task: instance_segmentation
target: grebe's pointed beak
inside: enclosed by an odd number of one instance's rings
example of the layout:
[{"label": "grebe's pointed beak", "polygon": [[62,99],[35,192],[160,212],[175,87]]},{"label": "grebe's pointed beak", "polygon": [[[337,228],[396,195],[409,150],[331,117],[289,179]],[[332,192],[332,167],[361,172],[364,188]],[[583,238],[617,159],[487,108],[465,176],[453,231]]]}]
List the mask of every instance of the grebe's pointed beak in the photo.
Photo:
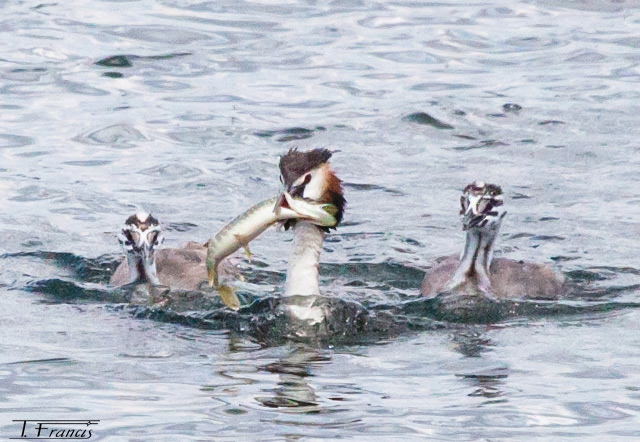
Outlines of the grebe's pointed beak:
[{"label": "grebe's pointed beak", "polygon": [[276,215],[280,215],[282,207],[287,208],[287,204],[285,194],[285,192],[282,192],[279,196],[275,204],[273,211]]},{"label": "grebe's pointed beak", "polygon": [[[281,209],[288,209],[290,208],[287,202],[287,199],[284,195],[290,192],[290,186],[287,186],[283,181],[281,188],[280,194],[277,199],[276,203],[275,203],[273,212],[280,217],[281,213]],[[281,180],[282,182],[282,177]]]}]

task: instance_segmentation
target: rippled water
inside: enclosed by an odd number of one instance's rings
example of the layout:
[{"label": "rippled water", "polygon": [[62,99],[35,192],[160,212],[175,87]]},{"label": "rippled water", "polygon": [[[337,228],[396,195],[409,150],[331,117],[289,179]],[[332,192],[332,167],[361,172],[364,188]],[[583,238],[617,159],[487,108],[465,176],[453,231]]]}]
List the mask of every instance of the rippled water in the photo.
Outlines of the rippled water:
[{"label": "rippled water", "polygon": [[[1,436],[19,437],[19,426],[13,419],[101,419],[93,434],[102,440],[311,439],[316,438],[470,440],[637,440],[640,436],[640,367],[638,235],[640,210],[639,165],[640,3],[636,1],[388,2],[94,1],[1,2],[0,99],[0,344]],[[277,157],[291,147],[335,149],[333,165],[345,184],[348,207],[344,225],[326,241],[321,270],[326,302],[339,313],[358,306],[348,318],[363,319],[336,331],[336,341],[300,342],[264,334],[284,325],[270,314],[281,292],[291,234],[270,230],[252,245],[254,260],[240,264],[248,281],[238,284],[242,298],[256,303],[238,315],[228,313],[216,300],[178,293],[171,308],[150,308],[105,285],[121,255],[114,235],[127,216],[140,207],[151,211],[164,223],[168,247],[208,238],[235,214],[278,192]],[[440,256],[459,252],[463,239],[457,215],[459,190],[475,178],[502,184],[507,198],[499,255],[551,264],[568,276],[573,288],[562,303],[504,303],[480,324],[452,322],[433,305],[417,300],[422,273]]]}]

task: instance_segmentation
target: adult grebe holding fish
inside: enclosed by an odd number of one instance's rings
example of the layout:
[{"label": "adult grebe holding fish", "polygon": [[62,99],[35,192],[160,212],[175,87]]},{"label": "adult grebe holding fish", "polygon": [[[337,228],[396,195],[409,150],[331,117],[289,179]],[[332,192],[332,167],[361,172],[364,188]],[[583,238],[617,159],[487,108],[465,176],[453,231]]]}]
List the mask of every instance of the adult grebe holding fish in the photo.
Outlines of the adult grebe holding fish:
[{"label": "adult grebe holding fish", "polygon": [[292,148],[280,161],[281,180],[285,188],[284,192],[278,197],[260,203],[236,218],[209,241],[207,264],[210,285],[216,286],[222,297],[231,299],[235,297],[231,287],[219,283],[217,266],[225,257],[244,246],[248,253],[248,243],[257,237],[268,227],[277,222],[282,222],[286,230],[292,228],[294,234],[293,249],[287,273],[285,297],[303,297],[300,303],[285,303],[293,314],[300,319],[309,320],[313,323],[322,321],[323,315],[320,310],[311,306],[315,297],[319,295],[318,265],[324,237],[329,228],[336,228],[342,219],[344,209],[346,202],[342,194],[341,182],[330,168],[328,162],[332,153],[325,149],[315,149],[304,153]]},{"label": "adult grebe holding fish", "polygon": [[[314,298],[320,294],[318,266],[324,239],[330,228],[336,228],[341,222],[346,204],[340,180],[331,169],[329,163],[332,153],[326,149],[315,149],[304,153],[292,148],[280,161],[281,180],[290,196],[301,198],[310,203],[329,204],[333,209],[335,223],[331,225],[322,225],[303,219],[290,219],[283,222],[285,229],[293,228],[293,249],[290,257],[286,280],[285,297],[290,297],[286,304],[290,313],[299,319],[311,321],[311,323],[320,322],[324,319],[324,311],[313,306]],[[289,199],[281,197],[275,209],[281,211],[289,208]]]},{"label": "adult grebe holding fish", "polygon": [[461,213],[463,228],[466,233],[466,241],[462,256],[452,256],[445,258],[427,272],[421,287],[421,294],[426,297],[435,297],[441,292],[481,292],[500,298],[558,299],[563,292],[564,281],[548,266],[503,258],[493,259],[493,249],[505,214],[502,189],[498,186],[477,181],[464,188],[461,198]]},{"label": "adult grebe holding fish", "polygon": [[208,243],[207,266],[209,285],[216,287],[218,291],[229,307],[236,310],[241,306],[231,286],[219,284],[218,267],[222,260],[242,247],[250,258],[249,243],[276,222],[284,220],[290,221],[296,219],[301,219],[307,222],[323,226],[334,226],[337,222],[334,216],[337,210],[333,205],[304,200],[293,197],[287,191],[279,197],[267,200],[257,204],[233,220],[215,235]]}]

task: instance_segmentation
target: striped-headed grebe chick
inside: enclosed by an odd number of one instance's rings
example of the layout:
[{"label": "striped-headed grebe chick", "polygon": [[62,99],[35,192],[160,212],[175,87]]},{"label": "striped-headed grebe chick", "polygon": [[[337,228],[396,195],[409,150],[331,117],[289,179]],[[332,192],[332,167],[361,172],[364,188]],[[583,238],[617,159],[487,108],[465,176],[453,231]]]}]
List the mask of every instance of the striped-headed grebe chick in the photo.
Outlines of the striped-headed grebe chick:
[{"label": "striped-headed grebe chick", "polygon": [[193,242],[189,242],[184,248],[172,249],[159,248],[164,239],[158,220],[148,213],[138,212],[127,219],[118,238],[127,258],[119,265],[110,280],[110,284],[117,286],[140,282],[145,282],[155,285],[167,286],[174,289],[191,290],[198,290],[207,279],[206,260],[207,249],[205,245]]},{"label": "striped-headed grebe chick", "polygon": [[501,298],[558,299],[564,291],[564,278],[558,276],[549,266],[503,258],[493,259],[493,249],[505,214],[502,189],[498,186],[477,181],[464,188],[461,198],[461,214],[463,229],[466,233],[465,247],[461,256],[450,256],[440,260],[436,265],[427,272],[421,287],[421,294],[426,297],[433,297],[442,292],[455,292],[461,290],[477,290]]}]

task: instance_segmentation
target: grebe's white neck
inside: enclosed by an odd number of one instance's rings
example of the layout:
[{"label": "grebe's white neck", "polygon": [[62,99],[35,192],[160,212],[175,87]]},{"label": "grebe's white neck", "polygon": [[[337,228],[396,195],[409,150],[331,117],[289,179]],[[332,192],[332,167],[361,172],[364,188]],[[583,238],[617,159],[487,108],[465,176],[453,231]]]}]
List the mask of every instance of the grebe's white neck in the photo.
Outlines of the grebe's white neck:
[{"label": "grebe's white neck", "polygon": [[137,256],[132,253],[127,253],[127,260],[129,271],[129,283],[142,282],[148,282],[154,285],[161,285],[160,281],[157,275],[156,263],[153,257],[146,257]]},{"label": "grebe's white neck", "polygon": [[451,278],[443,289],[447,291],[453,290],[467,282],[475,282],[477,288],[486,293],[490,292],[490,267],[493,257],[493,249],[497,236],[498,230],[481,230],[476,228],[467,230],[466,237],[465,247],[461,257],[459,265]]},{"label": "grebe's white neck", "polygon": [[309,222],[299,220],[294,227],[293,249],[290,259],[286,282],[284,305],[290,314],[297,319],[312,324],[323,322],[325,314],[323,309],[314,305],[315,298],[320,295],[319,286],[319,260],[325,235],[324,231]]},{"label": "grebe's white neck", "polygon": [[293,296],[297,295],[308,296],[317,296],[320,294],[319,289],[319,273],[318,269],[320,256],[325,235],[323,231],[311,223],[299,220],[293,228],[293,250],[290,259],[287,274],[285,296]]}]

